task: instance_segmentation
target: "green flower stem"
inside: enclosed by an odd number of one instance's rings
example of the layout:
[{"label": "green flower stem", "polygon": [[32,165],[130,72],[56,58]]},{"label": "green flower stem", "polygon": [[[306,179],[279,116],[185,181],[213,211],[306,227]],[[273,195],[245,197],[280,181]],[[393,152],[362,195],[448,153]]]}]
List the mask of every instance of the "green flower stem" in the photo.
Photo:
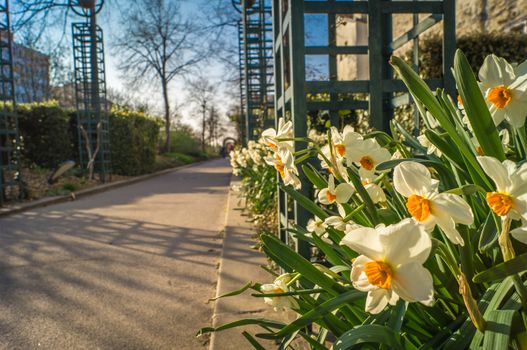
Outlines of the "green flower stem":
[{"label": "green flower stem", "polygon": [[[511,219],[507,217],[504,219],[502,219],[502,229],[498,240],[502,253],[504,261],[512,260],[516,255],[510,238],[510,231]],[[521,300],[522,308],[527,311],[527,291],[519,275],[516,274],[512,276],[513,283],[518,294]]]},{"label": "green flower stem", "polygon": [[365,208],[365,204],[361,204],[351,212],[343,218],[343,221],[347,222],[353,219],[353,218],[357,213],[361,211]]}]

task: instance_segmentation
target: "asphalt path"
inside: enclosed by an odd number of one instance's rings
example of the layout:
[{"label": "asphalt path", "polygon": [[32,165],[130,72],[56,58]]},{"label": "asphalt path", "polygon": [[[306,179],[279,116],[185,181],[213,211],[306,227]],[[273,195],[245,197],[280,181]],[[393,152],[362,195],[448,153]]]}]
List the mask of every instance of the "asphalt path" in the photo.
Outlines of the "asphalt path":
[{"label": "asphalt path", "polygon": [[201,327],[210,323],[213,309],[206,301],[215,295],[218,261],[221,250],[230,173],[227,161],[221,159],[203,163],[141,182],[70,202],[32,210],[0,219],[0,349],[207,349],[207,337],[195,338],[194,334]]}]

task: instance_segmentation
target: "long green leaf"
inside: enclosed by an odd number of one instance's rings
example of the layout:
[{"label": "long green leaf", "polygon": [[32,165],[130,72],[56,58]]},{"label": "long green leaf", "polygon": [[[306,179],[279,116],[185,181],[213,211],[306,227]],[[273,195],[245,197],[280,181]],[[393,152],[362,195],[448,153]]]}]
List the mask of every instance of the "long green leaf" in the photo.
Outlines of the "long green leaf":
[{"label": "long green leaf", "polygon": [[500,280],[504,278],[527,270],[527,252],[514,258],[510,260],[496,265],[474,276],[473,281],[476,283],[494,282]]},{"label": "long green leaf", "polygon": [[485,350],[508,349],[513,320],[517,314],[517,311],[513,310],[492,310],[486,318],[487,326],[484,336],[483,346],[482,349]]},{"label": "long green leaf", "polygon": [[341,306],[354,302],[354,301],[365,297],[365,293],[355,290],[350,290],[331,299],[315,307],[285,327],[273,334],[257,334],[256,336],[261,338],[270,339],[281,338],[304,327],[309,325],[325,316]]},{"label": "long green leaf", "polygon": [[251,319],[243,319],[239,320],[216,327],[205,327],[200,329],[196,335],[196,336],[200,336],[207,333],[220,331],[238,327],[248,325],[259,325],[263,327],[278,328],[282,328],[284,325],[284,323],[272,320],[265,319],[261,318],[255,318]]},{"label": "long green leaf", "polygon": [[305,164],[301,167],[303,172],[311,183],[317,188],[320,189],[326,188],[328,185],[326,180],[313,168],[311,164]]},{"label": "long green leaf", "polygon": [[342,292],[346,291],[346,288],[340,285],[313,266],[312,263],[307,260],[294,251],[275,237],[270,235],[260,235],[261,239],[264,245],[264,250],[273,252],[273,255],[280,257],[283,263],[285,263],[294,271],[301,273],[303,277],[315,284],[326,290],[333,295],[337,295]]},{"label": "long green leaf", "polygon": [[485,155],[492,156],[502,161],[505,160],[505,155],[501,141],[499,137],[497,128],[495,126],[480,89],[475,76],[466,57],[461,50],[457,49],[454,60],[454,74],[462,101],[467,115],[473,128],[473,131]]},{"label": "long green leaf", "polygon": [[242,334],[251,344],[256,350],[265,350],[265,348],[253,337],[247,331],[243,331]]},{"label": "long green leaf", "polygon": [[281,182],[280,187],[283,190],[296,201],[304,208],[314,215],[318,217],[323,220],[329,216],[326,212],[310,199],[289,186],[284,186]]},{"label": "long green leaf", "polygon": [[397,349],[404,349],[401,343],[400,335],[392,329],[385,326],[374,324],[370,324],[368,325],[362,325],[348,331],[338,338],[333,347],[333,350],[347,350],[358,344],[369,343],[382,344]]},{"label": "long green leaf", "polygon": [[478,244],[478,248],[481,252],[485,252],[495,244],[498,239],[498,230],[495,223],[492,212],[489,211],[486,219],[482,226],[479,240]]}]

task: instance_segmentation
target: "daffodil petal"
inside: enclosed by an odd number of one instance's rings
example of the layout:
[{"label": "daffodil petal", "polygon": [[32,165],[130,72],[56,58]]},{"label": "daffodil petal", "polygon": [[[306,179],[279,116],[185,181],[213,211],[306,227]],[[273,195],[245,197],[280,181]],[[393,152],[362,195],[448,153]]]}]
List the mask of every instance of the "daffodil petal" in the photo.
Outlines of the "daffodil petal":
[{"label": "daffodil petal", "polygon": [[518,228],[517,228],[510,231],[511,236],[522,243],[527,244],[527,226],[523,226]]},{"label": "daffodil petal", "polygon": [[432,204],[432,212],[436,213],[437,209],[443,211],[450,215],[455,222],[460,224],[469,225],[473,223],[474,217],[470,206],[460,196],[448,193],[442,193],[433,197]]},{"label": "daffodil petal", "polygon": [[377,314],[383,310],[387,306],[388,302],[391,298],[390,299],[389,291],[384,289],[379,288],[368,292],[365,307],[365,311],[373,314]]},{"label": "daffodil petal", "polygon": [[336,197],[336,201],[340,203],[344,203],[348,202],[354,191],[354,189],[350,184],[346,183],[341,183],[336,187],[335,191]]},{"label": "daffodil petal", "polygon": [[432,245],[430,237],[423,226],[411,219],[405,219],[396,224],[388,226],[381,230],[380,229],[379,240],[382,246],[384,246],[385,260],[395,267],[412,262],[423,264],[427,259],[430,253]]},{"label": "daffodil petal", "polygon": [[324,188],[320,190],[317,197],[318,197],[319,202],[325,205],[327,205],[331,204],[327,198],[327,194],[329,190],[328,188]]},{"label": "daffodil petal", "polygon": [[410,302],[420,302],[428,306],[432,306],[434,299],[433,279],[431,273],[419,263],[409,263],[398,268],[392,281],[392,290],[403,299]]},{"label": "daffodil petal", "polygon": [[439,209],[434,208],[435,210],[433,214],[436,220],[437,225],[440,227],[447,237],[452,243],[457,244],[464,246],[464,241],[459,233],[456,228],[455,223],[451,216],[445,210]]},{"label": "daffodil petal", "polygon": [[428,194],[432,188],[432,181],[430,173],[424,165],[411,161],[406,161],[397,165],[394,170],[393,181],[396,191],[406,197],[409,197],[414,194],[423,196]]},{"label": "daffodil petal", "polygon": [[499,192],[504,192],[508,189],[511,184],[508,173],[506,168],[500,161],[495,158],[487,156],[478,156],[477,159],[484,171],[494,182]]},{"label": "daffodil petal", "polygon": [[369,258],[373,260],[384,260],[384,251],[383,246],[380,241],[380,236],[376,229],[364,227],[355,230],[351,231],[344,236],[340,243],[341,245],[345,245],[356,251],[358,253],[364,255]]}]

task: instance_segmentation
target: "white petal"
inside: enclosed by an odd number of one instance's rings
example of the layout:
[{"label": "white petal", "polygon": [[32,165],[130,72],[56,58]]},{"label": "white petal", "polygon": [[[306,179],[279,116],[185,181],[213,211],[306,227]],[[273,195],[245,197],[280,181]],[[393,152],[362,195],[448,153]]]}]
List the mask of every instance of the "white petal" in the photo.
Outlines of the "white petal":
[{"label": "white petal", "polygon": [[396,293],[403,299],[410,302],[420,302],[428,306],[432,305],[434,298],[433,278],[430,272],[420,264],[416,263],[409,263],[398,268],[392,280],[392,290]]},{"label": "white petal", "polygon": [[375,167],[379,164],[390,160],[391,159],[391,155],[389,151],[384,148],[380,148],[375,150],[371,153],[371,156],[374,162],[375,166]]},{"label": "white petal", "polygon": [[344,203],[348,202],[354,191],[354,189],[350,184],[346,183],[341,183],[336,187],[335,191],[336,197],[337,195],[336,201],[340,203]]},{"label": "white petal", "polygon": [[406,197],[409,197],[414,194],[424,196],[430,192],[432,188],[432,181],[430,172],[424,165],[411,161],[404,161],[396,166],[394,170],[393,181],[396,191]]},{"label": "white petal", "polygon": [[510,104],[506,108],[505,117],[510,123],[513,127],[518,128],[522,127],[525,123],[525,121],[527,114],[527,101],[517,100],[512,100]]},{"label": "white petal", "polygon": [[459,196],[452,194],[446,193],[442,193],[433,197],[432,203],[432,212],[434,213],[438,210],[442,210],[452,217],[455,222],[460,224],[469,225],[473,223],[474,217],[471,208],[465,200]]},{"label": "white petal", "polygon": [[433,216],[435,217],[437,225],[440,227],[447,237],[452,243],[457,244],[464,246],[464,241],[463,239],[455,227],[455,223],[451,216],[447,212],[443,210],[438,208],[434,208]]},{"label": "white petal", "polygon": [[376,229],[364,227],[352,231],[346,234],[339,244],[345,245],[356,251],[356,252],[369,258],[373,260],[379,261],[384,259],[384,250],[380,240],[379,234]]},{"label": "white petal", "polygon": [[377,314],[383,310],[386,306],[391,297],[389,290],[379,288],[368,292],[365,307],[365,311],[373,314]]},{"label": "white petal", "polygon": [[334,176],[330,174],[329,176],[328,183],[328,188],[333,192],[335,188],[335,183]]},{"label": "white petal", "polygon": [[480,81],[488,87],[493,87],[499,85],[508,85],[512,82],[515,77],[513,67],[504,59],[491,54],[485,58],[484,62],[480,69],[479,73],[479,77]]},{"label": "white petal", "polygon": [[323,188],[325,189],[320,190],[318,194],[318,199],[320,203],[327,205],[332,204],[327,198],[327,194],[329,190],[328,188]]},{"label": "white petal", "polygon": [[525,244],[527,244],[527,226],[524,226],[517,228],[510,231],[510,234],[517,240]]},{"label": "white petal", "polygon": [[364,271],[364,267],[365,263],[373,261],[372,260],[363,255],[359,255],[353,262],[350,278],[353,283],[354,288],[360,291],[367,292],[374,289],[378,288],[370,283]]},{"label": "white petal", "polygon": [[494,182],[496,186],[498,192],[505,192],[511,184],[507,170],[501,162],[495,158],[487,156],[478,156],[477,159],[482,167],[484,171]]},{"label": "white petal", "polygon": [[394,268],[412,262],[416,262],[422,264],[426,261],[430,253],[432,244],[429,234],[425,231],[423,226],[411,219],[405,219],[396,224],[391,225],[379,230],[379,240],[384,249],[386,261]]}]

